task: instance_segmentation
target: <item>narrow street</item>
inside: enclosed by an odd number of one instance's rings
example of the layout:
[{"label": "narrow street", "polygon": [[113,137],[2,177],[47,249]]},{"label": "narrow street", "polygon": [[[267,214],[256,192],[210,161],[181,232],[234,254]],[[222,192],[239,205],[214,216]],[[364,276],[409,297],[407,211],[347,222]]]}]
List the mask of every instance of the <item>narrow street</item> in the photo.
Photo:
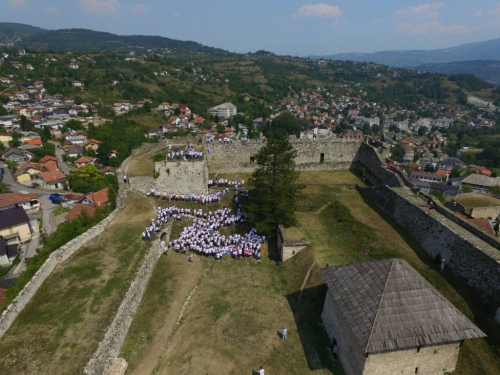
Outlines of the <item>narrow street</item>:
[{"label": "narrow street", "polygon": [[[49,235],[55,231],[57,227],[52,218],[52,210],[58,207],[58,205],[53,203],[48,199],[52,192],[25,186],[17,183],[12,173],[8,168],[6,164],[1,163],[0,168],[4,168],[5,174],[4,172],[3,182],[10,187],[11,192],[19,192],[23,191],[38,195],[40,204],[42,209],[42,219],[44,232]],[[27,258],[30,258],[36,255],[36,248],[38,247],[39,235],[33,237],[31,242],[26,245],[25,249]],[[25,268],[24,259],[17,267],[12,276],[18,276]]]},{"label": "narrow street", "polygon": [[71,172],[71,168],[63,161],[63,158],[64,152],[62,148],[58,148],[59,144],[55,142],[51,142],[55,145],[55,149],[56,157],[59,159],[58,164],[59,169],[65,174],[67,175]]}]

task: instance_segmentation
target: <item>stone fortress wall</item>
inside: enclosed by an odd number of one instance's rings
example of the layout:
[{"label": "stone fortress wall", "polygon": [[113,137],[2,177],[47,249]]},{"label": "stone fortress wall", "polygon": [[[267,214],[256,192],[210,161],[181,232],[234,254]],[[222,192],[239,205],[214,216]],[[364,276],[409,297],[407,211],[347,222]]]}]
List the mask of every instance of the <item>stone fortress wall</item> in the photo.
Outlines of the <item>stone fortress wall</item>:
[{"label": "stone fortress wall", "polygon": [[156,190],[183,194],[189,193],[200,194],[208,194],[208,170],[206,162],[204,161],[184,162],[155,162],[155,171],[159,173],[159,177],[154,180],[154,186]]},{"label": "stone fortress wall", "polygon": [[377,186],[358,189],[364,197],[368,199],[391,218],[396,221],[399,226],[412,236],[432,258],[439,257],[445,259],[447,268],[458,276],[477,293],[486,305],[495,309],[500,306],[500,251],[488,243],[456,223],[437,212],[429,214],[427,209],[412,202],[404,196],[408,191],[394,189],[387,186]]},{"label": "stone fortress wall", "polygon": [[[291,141],[292,145],[297,152],[296,164],[298,171],[331,170],[341,170],[354,169],[357,158],[357,154],[363,141],[363,137],[354,137],[352,138],[343,138],[327,140],[296,139],[292,137]],[[261,142],[250,141],[245,143],[238,141],[234,141],[230,144],[214,142],[210,145],[205,145],[205,154],[209,170],[213,173],[251,173],[255,168],[253,161],[253,157],[260,149],[265,144]],[[208,155],[208,147],[212,152]]]}]

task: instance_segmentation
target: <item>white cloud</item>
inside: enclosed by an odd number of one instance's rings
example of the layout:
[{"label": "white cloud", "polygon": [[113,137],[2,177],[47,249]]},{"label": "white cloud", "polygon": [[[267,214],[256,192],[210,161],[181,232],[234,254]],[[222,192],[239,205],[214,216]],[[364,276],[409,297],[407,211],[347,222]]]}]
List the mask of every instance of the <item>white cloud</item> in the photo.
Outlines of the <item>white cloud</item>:
[{"label": "white cloud", "polygon": [[135,5],[129,9],[129,12],[134,15],[143,14],[147,13],[150,9],[144,4],[140,3]]},{"label": "white cloud", "polygon": [[432,32],[437,33],[441,35],[454,35],[459,34],[459,35],[471,33],[477,29],[476,27],[472,27],[459,25],[455,25],[445,26],[440,22],[435,20],[425,22],[416,24],[409,23],[403,24],[398,24],[398,30],[403,33],[407,34],[411,36],[426,35]]},{"label": "white cloud", "polygon": [[60,9],[56,7],[51,6],[43,8],[43,13],[46,14],[60,14],[62,13]]},{"label": "white cloud", "polygon": [[410,20],[417,21],[432,20],[439,17],[440,15],[439,9],[443,7],[445,4],[436,2],[437,3],[429,3],[411,7],[404,8],[400,9],[395,12],[394,17],[399,20]]},{"label": "white cloud", "polygon": [[27,0],[9,0],[9,8],[13,10],[19,10],[26,9],[30,6],[29,5]]},{"label": "white cloud", "polygon": [[340,21],[342,15],[342,11],[340,10],[339,6],[335,5],[328,5],[324,3],[319,3],[317,4],[307,4],[300,7],[297,13],[291,15],[291,18],[294,19],[302,17],[323,18],[332,20],[334,22]]},{"label": "white cloud", "polygon": [[121,14],[122,8],[118,0],[79,0],[78,5],[79,9],[85,13],[102,17],[111,16],[115,16]]}]

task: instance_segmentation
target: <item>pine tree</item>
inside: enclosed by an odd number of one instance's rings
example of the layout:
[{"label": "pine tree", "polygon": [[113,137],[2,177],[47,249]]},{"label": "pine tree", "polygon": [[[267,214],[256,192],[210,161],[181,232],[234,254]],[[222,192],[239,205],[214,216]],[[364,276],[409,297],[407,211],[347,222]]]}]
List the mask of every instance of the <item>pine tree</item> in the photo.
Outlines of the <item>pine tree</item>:
[{"label": "pine tree", "polygon": [[253,158],[258,166],[251,178],[252,192],[249,206],[252,221],[259,232],[273,234],[280,224],[287,228],[296,224],[295,208],[299,192],[304,187],[296,183],[300,174],[295,169],[295,160],[297,153],[291,145],[287,135],[280,132],[276,132],[271,134],[266,143]]}]

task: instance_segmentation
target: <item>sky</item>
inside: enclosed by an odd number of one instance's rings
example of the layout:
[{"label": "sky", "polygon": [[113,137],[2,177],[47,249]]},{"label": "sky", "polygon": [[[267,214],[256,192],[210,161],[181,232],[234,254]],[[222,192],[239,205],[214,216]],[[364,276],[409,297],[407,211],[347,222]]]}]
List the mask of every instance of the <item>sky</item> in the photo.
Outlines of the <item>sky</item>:
[{"label": "sky", "polygon": [[74,28],[83,28],[125,35],[158,35],[175,39],[196,41],[205,45],[240,53],[253,52],[262,49],[283,55],[327,55],[346,52],[372,52],[389,50],[428,49],[446,48],[466,43],[500,38],[500,0],[482,0],[473,2],[464,0],[443,0],[436,2],[412,0],[338,0],[334,1],[298,0],[120,0],[0,0],[0,21],[24,23],[49,29]]}]

